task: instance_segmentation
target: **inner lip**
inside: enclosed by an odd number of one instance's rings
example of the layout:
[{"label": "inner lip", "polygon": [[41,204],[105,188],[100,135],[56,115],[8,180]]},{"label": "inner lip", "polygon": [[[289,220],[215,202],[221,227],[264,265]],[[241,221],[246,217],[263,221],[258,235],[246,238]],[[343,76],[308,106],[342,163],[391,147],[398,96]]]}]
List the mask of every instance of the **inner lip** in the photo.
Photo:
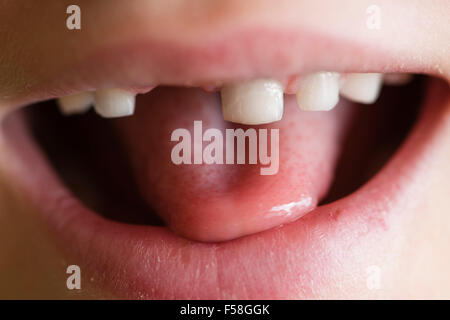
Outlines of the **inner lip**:
[{"label": "inner lip", "polygon": [[[357,253],[375,249],[370,243],[377,243],[378,249],[392,244],[392,233],[401,226],[397,221],[402,221],[415,194],[420,193],[427,178],[426,168],[421,164],[425,158],[434,158],[439,149],[439,136],[444,133],[445,111],[441,104],[447,100],[446,85],[436,80],[431,80],[427,101],[415,128],[399,151],[390,160],[387,166],[355,193],[328,204],[319,206],[307,216],[281,228],[269,230],[262,233],[223,243],[197,243],[175,236],[165,228],[118,223],[98,216],[84,206],[66,190],[28,134],[26,124],[13,114],[4,124],[4,137],[14,158],[10,173],[17,178],[17,184],[36,207],[65,252],[86,267],[86,272],[115,294],[122,297],[159,298],[295,298],[321,296],[321,284],[336,281],[335,276],[342,273],[346,282],[346,271],[354,272],[375,261],[369,261]],[[191,279],[200,273],[201,284],[192,288]],[[350,248],[342,261],[342,248]],[[242,283],[246,283],[247,291],[240,290]],[[353,274],[352,281],[356,280],[358,274],[363,277],[362,273]],[[47,186],[44,190],[40,184],[44,181]],[[285,270],[286,267],[296,265],[294,269]],[[264,266],[259,272],[257,266]]]}]

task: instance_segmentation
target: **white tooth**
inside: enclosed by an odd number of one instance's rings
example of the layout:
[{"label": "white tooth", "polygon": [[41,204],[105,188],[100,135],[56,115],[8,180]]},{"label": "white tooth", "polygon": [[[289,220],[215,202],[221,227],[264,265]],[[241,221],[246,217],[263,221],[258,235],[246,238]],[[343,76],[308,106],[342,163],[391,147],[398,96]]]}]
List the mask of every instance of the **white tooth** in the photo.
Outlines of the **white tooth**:
[{"label": "white tooth", "polygon": [[330,110],[335,107],[339,100],[339,74],[332,72],[318,72],[308,75],[302,80],[300,88],[296,95],[298,104],[300,109],[308,111],[325,111]]},{"label": "white tooth", "polygon": [[353,101],[362,103],[366,104],[370,104],[374,102],[378,98],[382,83],[382,75],[378,73],[352,73],[347,75],[340,90],[340,94],[345,97]]},{"label": "white tooth", "polygon": [[225,85],[221,89],[223,119],[227,121],[244,124],[253,125],[268,123],[281,120],[283,113],[283,87],[277,80],[263,79],[258,79]]},{"label": "white tooth", "polygon": [[94,107],[97,113],[103,117],[107,118],[122,117],[131,115],[134,113],[135,103],[135,94],[129,91],[121,89],[104,89],[102,90],[97,90],[95,93],[95,103]]},{"label": "white tooth", "polygon": [[404,85],[412,81],[413,77],[413,75],[408,73],[388,73],[383,75],[383,82],[388,85],[394,85],[392,86],[400,85]]},{"label": "white tooth", "polygon": [[93,103],[94,97],[91,92],[83,92],[75,94],[58,98],[58,103],[61,113],[65,115],[80,114],[88,111]]}]

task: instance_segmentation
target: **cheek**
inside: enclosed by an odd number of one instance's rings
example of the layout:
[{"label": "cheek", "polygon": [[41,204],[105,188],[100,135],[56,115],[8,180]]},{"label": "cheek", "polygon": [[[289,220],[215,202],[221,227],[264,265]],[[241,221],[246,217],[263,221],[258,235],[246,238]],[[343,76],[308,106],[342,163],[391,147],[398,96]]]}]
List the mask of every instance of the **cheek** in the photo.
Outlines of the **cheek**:
[{"label": "cheek", "polygon": [[[2,262],[0,265],[0,281],[2,284],[0,291],[0,297],[20,297],[35,296],[38,292],[51,294],[55,293],[55,278],[61,278],[57,271],[59,269],[58,262],[60,258],[57,253],[52,247],[51,243],[45,238],[40,227],[34,218],[36,215],[34,211],[20,195],[12,191],[13,184],[2,176],[0,180],[0,259]],[[30,282],[35,287],[30,290]]]},{"label": "cheek", "polygon": [[405,239],[402,251],[398,254],[396,265],[393,269],[394,278],[398,279],[397,287],[398,295],[406,295],[406,298],[425,296],[436,299],[447,298],[450,294],[450,276],[449,272],[450,250],[450,201],[449,193],[450,169],[448,162],[450,158],[450,134],[440,143],[449,147],[442,150],[442,155],[439,162],[434,166],[434,170],[430,179],[430,185],[426,194],[421,195],[421,202],[411,213],[411,219],[406,222],[404,234]]},{"label": "cheek", "polygon": [[[81,292],[67,290],[66,283],[67,276],[66,269],[68,265],[75,263],[63,253],[64,248],[60,248],[47,234],[46,230],[40,222],[36,219],[38,212],[20,192],[12,179],[6,177],[0,169],[0,284],[0,299],[48,299],[61,298],[66,299],[75,298],[87,298],[98,297],[107,298],[108,294],[104,294],[94,285],[84,280]],[[5,163],[0,163],[1,168]]]}]

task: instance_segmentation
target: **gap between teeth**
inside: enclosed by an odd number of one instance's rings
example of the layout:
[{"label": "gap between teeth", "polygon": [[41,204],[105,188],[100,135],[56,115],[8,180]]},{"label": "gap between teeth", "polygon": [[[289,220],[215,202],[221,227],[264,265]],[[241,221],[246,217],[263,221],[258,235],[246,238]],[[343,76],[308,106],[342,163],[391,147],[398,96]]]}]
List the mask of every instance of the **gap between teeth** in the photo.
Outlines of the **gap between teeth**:
[{"label": "gap between teeth", "polygon": [[[353,73],[344,75],[334,72],[317,72],[308,75],[301,79],[296,95],[299,108],[305,111],[327,111],[332,109],[338,104],[340,95],[352,101],[367,104],[374,103],[379,95],[383,82],[390,85],[402,85],[412,80],[412,75],[405,74]],[[227,121],[249,125],[265,124],[281,120],[284,106],[284,86],[276,79],[255,79],[246,81],[224,84],[221,89],[222,108],[223,118]],[[98,90],[94,92],[84,92],[59,98],[58,102],[61,112],[66,115],[78,114],[87,112],[93,104],[96,112],[102,117],[111,118],[129,116],[134,113],[136,93],[124,89],[116,88]]]}]

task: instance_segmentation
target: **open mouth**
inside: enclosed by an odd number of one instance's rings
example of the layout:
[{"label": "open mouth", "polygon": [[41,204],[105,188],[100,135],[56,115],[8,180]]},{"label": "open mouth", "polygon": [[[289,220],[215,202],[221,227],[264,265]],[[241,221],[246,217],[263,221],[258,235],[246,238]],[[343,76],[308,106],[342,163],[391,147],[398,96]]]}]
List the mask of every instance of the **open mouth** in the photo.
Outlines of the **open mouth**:
[{"label": "open mouth", "polygon": [[[339,288],[344,283],[354,287],[356,293],[364,291],[366,268],[372,265],[384,266],[401,248],[406,238],[397,236],[411,218],[408,214],[427,187],[428,171],[441,150],[439,140],[450,132],[448,84],[424,67],[406,63],[403,67],[378,57],[372,63],[348,62],[342,70],[332,59],[327,65],[321,61],[312,63],[312,70],[292,65],[287,58],[272,52],[246,70],[236,59],[242,73],[227,70],[236,52],[221,55],[214,49],[191,49],[185,62],[172,65],[167,61],[179,61],[177,53],[183,50],[160,44],[153,56],[171,67],[155,73],[150,81],[142,81],[144,72],[139,73],[139,79],[130,80],[134,71],[121,78],[106,66],[120,62],[118,69],[125,70],[123,55],[130,55],[130,69],[158,69],[143,58],[150,43],[115,47],[111,53],[98,52],[85,70],[97,64],[96,77],[87,84],[65,84],[47,94],[19,103],[28,106],[4,116],[1,138],[13,160],[9,171],[41,213],[41,218],[64,249],[96,281],[119,297],[164,299],[173,298],[302,298],[321,297],[326,289],[330,296],[339,296]],[[245,146],[245,164],[174,164],[170,156],[176,143],[170,137],[179,127],[194,133],[195,121],[202,121],[203,130],[213,128],[225,134],[227,129],[279,129],[279,165],[274,175],[261,175],[259,166],[249,163],[250,141]],[[409,76],[398,71],[427,73],[399,86],[382,86],[382,82],[400,84]],[[364,253],[387,249],[392,251],[372,259]],[[194,69],[200,59],[207,59],[208,70]],[[59,109],[66,113],[87,113],[70,117],[61,115]],[[46,98],[60,97],[59,104]],[[274,69],[281,70],[279,74],[270,74]]]},{"label": "open mouth", "polygon": [[[147,93],[138,95],[136,101],[136,114],[131,117],[119,117],[114,120],[106,120],[92,112],[72,117],[62,115],[54,101],[39,103],[18,112],[25,124],[54,169],[76,197],[91,210],[111,220],[141,225],[166,226],[179,235],[193,240],[210,242],[230,240],[276,227],[297,220],[313,210],[320,204],[329,203],[344,197],[359,189],[383,166],[399,147],[413,126],[422,103],[427,79],[418,77],[412,82],[404,86],[386,87],[378,102],[368,107],[342,98],[334,111],[304,112],[298,110],[294,95],[286,95],[284,102],[284,118],[280,121],[278,114],[272,124],[256,126],[262,128],[279,128],[279,168],[270,175],[262,175],[257,163],[249,163],[251,145],[258,141],[246,137],[243,163],[226,164],[223,159],[210,163],[194,163],[193,147],[189,146],[188,163],[174,163],[171,157],[177,142],[171,139],[172,133],[179,128],[195,133],[194,122],[201,120],[203,126],[201,136],[210,127],[224,133],[231,128],[248,130],[250,126],[223,120],[227,102],[216,92],[206,92],[196,88],[158,87]],[[255,112],[259,118],[258,110],[250,110],[243,116],[247,122]],[[270,101],[262,99],[256,103],[270,109]],[[226,159],[227,148],[221,140],[221,156]],[[246,88],[237,99],[258,90]],[[408,115],[399,105],[404,104],[409,106]],[[120,99],[128,98],[115,97],[114,104],[120,106]],[[209,141],[204,141],[200,150],[206,150]],[[80,105],[85,113],[89,107],[84,102]],[[62,113],[67,113],[64,103],[60,102]],[[238,138],[233,136],[236,146]],[[330,94],[328,87],[324,94]]]}]

